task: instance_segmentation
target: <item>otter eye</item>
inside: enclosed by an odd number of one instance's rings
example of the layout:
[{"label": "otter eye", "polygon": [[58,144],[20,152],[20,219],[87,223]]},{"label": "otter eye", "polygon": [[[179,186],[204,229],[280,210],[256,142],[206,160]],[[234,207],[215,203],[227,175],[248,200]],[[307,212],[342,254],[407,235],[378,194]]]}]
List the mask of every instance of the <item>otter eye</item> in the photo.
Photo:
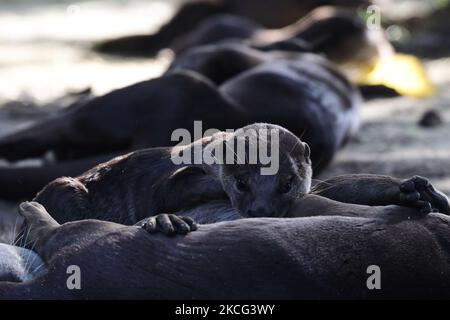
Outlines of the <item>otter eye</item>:
[{"label": "otter eye", "polygon": [[292,188],[292,184],[293,178],[290,178],[289,180],[282,185],[280,191],[283,193],[288,193],[290,192]]},{"label": "otter eye", "polygon": [[246,182],[241,178],[236,178],[236,180],[235,185],[238,190],[242,192],[244,192],[248,190],[248,186]]}]

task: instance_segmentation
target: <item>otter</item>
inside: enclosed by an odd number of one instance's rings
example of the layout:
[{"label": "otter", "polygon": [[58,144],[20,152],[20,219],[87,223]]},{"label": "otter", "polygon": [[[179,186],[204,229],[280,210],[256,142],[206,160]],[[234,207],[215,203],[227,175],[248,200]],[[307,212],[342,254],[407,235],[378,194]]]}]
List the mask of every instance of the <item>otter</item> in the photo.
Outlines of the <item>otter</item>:
[{"label": "otter", "polygon": [[77,176],[95,165],[122,154],[144,148],[174,145],[170,135],[176,128],[185,128],[192,132],[194,120],[202,120],[203,128],[234,129],[256,122],[269,122],[283,126],[304,140],[311,148],[311,156],[316,174],[329,163],[335,153],[356,131],[359,121],[357,109],[361,99],[359,93],[334,66],[321,57],[309,54],[299,54],[296,59],[269,61],[242,71],[218,86],[197,72],[182,70],[171,71],[159,78],[139,83],[90,100],[20,131],[0,138],[0,156],[11,161],[42,155],[51,150],[56,154],[56,161],[40,167],[0,167],[0,197],[7,199],[31,198],[49,182],[61,176]]},{"label": "otter", "polygon": [[[281,28],[293,23],[316,7],[327,5],[332,6],[340,6],[352,9],[367,7],[371,4],[371,0],[331,0],[321,1],[263,0],[242,1],[230,0],[212,1],[191,1],[181,6],[173,18],[156,33],[151,35],[141,35],[127,36],[116,39],[107,40],[96,44],[93,48],[97,51],[110,54],[148,56],[155,55],[160,50],[166,48],[172,48],[175,43],[187,35],[189,31],[196,28],[207,20],[223,14],[234,15],[251,21],[250,25],[257,29],[266,28]],[[235,31],[237,35],[242,35],[242,29],[236,27]]]},{"label": "otter", "polygon": [[[177,56],[184,53],[190,49],[206,45],[226,43],[241,43],[258,50],[265,51],[278,50],[292,52],[312,52],[323,55],[333,62],[355,82],[359,80],[361,76],[373,68],[380,59],[389,55],[395,51],[381,28],[371,28],[358,12],[347,8],[327,6],[322,6],[313,10],[296,22],[278,29],[267,29],[243,17],[230,15],[215,15],[200,23],[192,30],[172,43],[171,48]],[[383,93],[382,86],[375,92],[368,92],[368,98],[379,93]],[[363,90],[375,89],[369,86]],[[235,63],[230,60],[231,66]]]},{"label": "otter", "polygon": [[[89,218],[112,221],[124,224],[134,224],[147,217],[160,213],[175,212],[185,208],[190,208],[209,201],[229,200],[243,217],[280,217],[286,215],[293,203],[310,191],[312,172],[309,147],[291,132],[279,126],[259,123],[241,128],[235,132],[218,132],[187,145],[168,148],[153,148],[141,150],[119,157],[95,167],[75,179],[66,177],[56,179],[39,192],[34,201],[42,203],[58,223]],[[198,155],[203,157],[199,163],[193,163]],[[208,163],[206,156],[212,157],[213,161]],[[272,157],[265,161],[262,156]]]},{"label": "otter", "polygon": [[[46,263],[50,271],[33,281],[22,283],[1,282],[0,287],[0,299],[356,299],[443,298],[450,297],[450,242],[449,217],[439,213],[421,214],[415,209],[394,205],[378,207],[348,204],[324,199],[328,204],[320,208],[312,206],[307,202],[317,203],[317,197],[307,195],[293,212],[293,218],[259,218],[200,225],[197,231],[181,237],[168,238],[151,234],[141,228],[96,220],[75,221],[60,225],[38,203],[25,203],[20,206],[20,213],[25,219],[35,249]],[[225,214],[239,216],[228,202],[205,204],[180,214],[206,216]],[[369,290],[366,284],[369,277],[368,267],[375,264],[382,272],[382,290]],[[77,265],[81,271],[81,290],[67,289],[68,267]],[[313,215],[313,217],[294,217],[298,216]]]},{"label": "otter", "polygon": [[173,49],[177,55],[189,49],[204,45],[225,42],[242,42],[256,49],[265,50],[307,51],[325,55],[331,61],[340,66],[350,74],[360,68],[371,69],[381,56],[394,51],[381,28],[369,28],[364,20],[357,12],[342,8],[325,6],[313,10],[307,15],[296,22],[283,28],[271,30],[257,27],[252,22],[240,17],[226,15],[213,17],[205,21],[183,38],[173,44]]},{"label": "otter", "polygon": [[[240,129],[233,133],[219,132],[185,146],[141,150],[117,158],[93,168],[77,178],[60,178],[47,185],[33,200],[42,204],[59,223],[90,218],[128,224],[134,224],[150,216],[162,213],[172,213],[212,201],[229,201],[233,208],[237,209],[241,217],[289,217],[289,213],[296,203],[308,194],[321,196],[344,203],[371,205],[385,205],[396,204],[414,207],[425,214],[433,210],[450,214],[450,208],[447,197],[435,189],[425,178],[415,177],[403,182],[391,177],[372,175],[353,175],[341,176],[319,183],[311,189],[312,171],[309,146],[283,127],[267,124],[254,124]],[[262,163],[260,150],[254,148],[263,140],[271,156],[277,156],[278,166],[275,170],[263,175],[263,169],[268,163]],[[208,156],[215,160],[224,158],[223,154],[219,157],[218,150],[230,151],[232,163],[220,162],[208,163],[206,157],[199,163],[192,162],[196,155]],[[218,220],[206,217],[210,223],[229,219],[225,216]],[[275,132],[279,138],[272,137],[268,135],[269,131]],[[256,155],[254,162],[250,165],[249,158]],[[187,156],[188,163],[179,162]],[[195,217],[200,222],[204,222],[203,217]],[[239,141],[243,148],[239,154]]]},{"label": "otter", "polygon": [[185,70],[194,71],[203,75],[209,79],[217,85],[221,85],[241,73],[262,64],[277,61],[295,61],[300,58],[305,61],[311,59],[311,63],[317,63],[316,55],[308,54],[306,48],[304,53],[300,53],[295,51],[283,50],[262,51],[251,47],[244,43],[230,42],[221,43],[198,46],[191,49],[176,57],[172,63],[167,67],[169,72]]}]

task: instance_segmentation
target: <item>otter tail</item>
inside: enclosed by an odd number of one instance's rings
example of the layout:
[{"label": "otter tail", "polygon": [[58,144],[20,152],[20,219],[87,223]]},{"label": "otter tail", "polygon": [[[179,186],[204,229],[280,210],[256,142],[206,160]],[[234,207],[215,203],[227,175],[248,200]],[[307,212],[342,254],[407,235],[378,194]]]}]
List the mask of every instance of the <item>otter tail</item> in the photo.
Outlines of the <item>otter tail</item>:
[{"label": "otter tail", "polygon": [[79,175],[98,164],[104,162],[113,158],[117,154],[105,154],[103,155],[76,160],[66,161],[40,167],[13,167],[0,168],[0,198],[2,199],[14,201],[27,199],[31,199],[47,184],[57,178],[63,176],[70,176],[74,177]]},{"label": "otter tail", "polygon": [[21,159],[34,157],[43,155],[48,150],[61,143],[64,138],[67,126],[71,125],[67,121],[66,117],[57,116],[37,123],[28,128],[7,135],[0,138],[0,158],[4,158],[10,161],[16,161]]}]

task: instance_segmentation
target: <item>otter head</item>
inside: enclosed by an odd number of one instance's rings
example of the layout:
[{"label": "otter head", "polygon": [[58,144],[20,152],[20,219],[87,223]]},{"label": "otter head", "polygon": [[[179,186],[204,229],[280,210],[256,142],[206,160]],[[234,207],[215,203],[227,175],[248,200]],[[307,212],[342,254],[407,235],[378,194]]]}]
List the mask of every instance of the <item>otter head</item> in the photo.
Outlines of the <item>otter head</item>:
[{"label": "otter head", "polygon": [[243,128],[239,130],[224,142],[226,150],[234,150],[234,157],[235,163],[225,163],[221,168],[220,173],[222,185],[232,204],[244,217],[280,217],[285,215],[296,200],[308,193],[310,189],[312,172],[309,147],[293,134],[282,127],[266,124],[254,124]]}]

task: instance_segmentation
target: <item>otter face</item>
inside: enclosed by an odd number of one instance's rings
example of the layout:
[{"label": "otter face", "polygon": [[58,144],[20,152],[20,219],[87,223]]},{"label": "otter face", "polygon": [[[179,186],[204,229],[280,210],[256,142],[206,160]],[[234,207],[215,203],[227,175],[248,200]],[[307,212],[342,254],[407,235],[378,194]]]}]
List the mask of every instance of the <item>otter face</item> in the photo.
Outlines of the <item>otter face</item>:
[{"label": "otter face", "polygon": [[310,191],[312,173],[309,148],[307,144],[300,141],[296,136],[285,130],[280,136],[279,161],[279,169],[275,174],[267,175],[261,174],[261,164],[229,164],[223,165],[222,172],[222,181],[223,187],[233,206],[240,211],[241,215],[245,217],[282,217],[286,215],[293,204]]}]

